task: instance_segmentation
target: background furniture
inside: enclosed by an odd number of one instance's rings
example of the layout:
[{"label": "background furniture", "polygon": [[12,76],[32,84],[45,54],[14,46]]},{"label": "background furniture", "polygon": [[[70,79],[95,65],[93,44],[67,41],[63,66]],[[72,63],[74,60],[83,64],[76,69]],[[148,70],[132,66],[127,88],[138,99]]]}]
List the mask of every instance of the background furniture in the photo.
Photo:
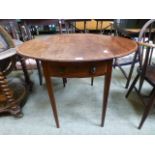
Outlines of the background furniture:
[{"label": "background furniture", "polygon": [[[154,43],[155,28],[154,21],[153,19],[151,20],[150,20],[143,25],[143,26],[139,31],[139,35],[137,39],[139,41],[141,41],[145,43]],[[126,87],[127,89],[130,83],[134,68],[135,64],[135,62],[137,62],[141,63],[140,57],[141,58],[139,54],[140,54],[142,50],[141,49],[137,49],[141,51],[137,51],[133,58],[133,61],[132,61],[130,70],[128,75],[126,85]],[[147,24],[150,23],[150,25]],[[145,26],[148,25],[147,27]],[[143,48],[144,50],[144,47]]]},{"label": "background furniture", "polygon": [[[70,23],[72,26],[73,27],[75,28],[75,32],[81,32],[79,33],[84,32],[84,33],[88,32],[87,27],[87,22],[91,21],[91,19],[65,19],[65,22]],[[82,23],[83,27],[83,29],[79,29],[77,26],[78,21],[79,22]]]},{"label": "background furniture", "polygon": [[62,21],[58,19],[21,19],[21,21],[19,22],[24,23],[30,27],[31,27],[31,32],[33,29],[33,34],[37,35],[42,34],[53,33],[53,34],[61,31],[63,29],[59,27],[61,26],[61,25],[59,21]]},{"label": "background furniture", "polygon": [[[20,22],[16,20],[12,20],[8,19],[9,20],[0,20],[0,25],[3,26],[4,29],[10,34],[13,39],[15,46],[17,46],[21,44],[25,41],[27,41],[34,38],[35,37],[31,35],[31,31],[29,27],[24,23]],[[27,60],[22,57],[18,56],[16,57],[17,61],[19,61],[21,62],[16,64],[16,69],[20,69],[24,67],[24,73],[25,75],[27,80],[29,80],[29,84],[32,84],[28,78],[28,75],[26,75],[27,73],[27,69],[25,68],[32,69],[31,67],[35,68],[35,65],[38,70],[39,80],[41,86],[42,82],[41,69],[38,61],[36,61],[36,66],[33,62],[33,64],[31,63],[30,65],[30,61]]]},{"label": "background furniture", "polygon": [[[26,23],[20,23],[19,26],[21,34],[22,41],[24,42],[29,40],[34,39],[34,37],[31,33],[31,31],[29,27]],[[38,60],[34,60],[36,61],[36,65],[38,72],[39,82],[41,86],[42,84],[42,80],[43,82],[42,77],[41,69],[40,62]]]},{"label": "background furniture", "polygon": [[[100,32],[102,35],[105,31],[106,30],[108,29],[111,35],[113,28],[113,21],[115,20],[111,19],[95,19],[96,23],[97,21],[96,26],[96,30],[100,30]],[[109,22],[109,24],[104,27],[103,26],[104,22]],[[100,22],[100,26],[99,28],[99,24]]]},{"label": "background furniture", "polygon": [[[122,36],[126,38],[129,38],[134,40],[138,40],[138,35],[143,25],[147,20],[126,20],[116,19],[118,20],[114,20],[114,24],[115,34],[117,36]],[[129,54],[131,55],[121,58],[119,58],[115,59],[114,63],[114,67],[119,67],[119,68],[127,80],[126,85],[125,87],[128,88],[132,75],[135,63],[140,61],[138,57],[134,58],[135,54]],[[125,65],[131,65],[131,67],[129,73],[128,73],[124,70],[123,66],[127,66]]]},{"label": "background furniture", "polygon": [[[138,50],[135,55],[135,57],[139,56],[140,58],[140,62],[139,66],[137,70],[137,75],[134,80],[129,89],[126,95],[127,98],[134,87],[135,88],[136,88],[136,84],[138,81],[139,79],[139,87],[136,91],[140,97],[145,106],[144,112],[140,123],[138,127],[138,129],[141,129],[143,124],[147,117],[154,103],[155,99],[155,66],[152,61],[152,56],[153,50],[155,47],[154,43],[153,45],[155,38],[153,33],[152,32],[154,22],[155,24],[155,19],[151,19],[153,20],[149,20],[143,27],[140,32],[139,37],[139,42],[140,42]],[[144,81],[146,81],[153,87],[151,92],[149,96],[148,95],[148,100],[145,100],[145,98],[141,91]]]},{"label": "background furniture", "polygon": [[21,106],[23,106],[28,93],[28,87],[25,87],[23,83],[20,83],[14,82],[14,86],[12,81],[12,83],[11,83],[13,87],[10,87],[10,84],[7,79],[6,76],[8,74],[14,69],[16,61],[16,52],[13,40],[11,38],[7,32],[0,26],[0,113],[2,113],[6,112],[11,114],[17,117],[21,117],[23,115],[21,111]]},{"label": "background furniture", "polygon": [[[12,38],[13,41],[15,46],[18,46],[24,42],[20,41],[22,40],[22,38],[19,26],[16,20],[14,19],[15,20],[11,19],[0,19],[0,24],[7,32]],[[18,61],[20,65],[20,69],[22,69],[24,73],[25,81],[29,87],[31,91],[32,89],[33,84],[32,81],[30,79],[27,68],[27,65],[25,60],[24,57],[22,57],[18,55],[17,54],[15,58],[17,63]],[[14,69],[17,69],[17,67],[16,65]],[[17,64],[16,62],[15,64]]]},{"label": "background furniture", "polygon": [[[66,34],[62,35],[56,35],[43,40],[36,39],[28,42],[26,42],[17,48],[18,53],[25,56],[40,59],[42,62],[47,87],[55,120],[57,127],[59,127],[59,122],[57,113],[55,100],[53,91],[52,84],[50,77],[52,76],[69,78],[73,78],[78,77],[78,78],[87,77],[93,77],[98,76],[105,75],[104,95],[102,113],[101,126],[104,126],[105,116],[107,107],[109,90],[111,77],[113,57],[114,58],[127,55],[133,52],[137,49],[137,44],[133,41],[128,39],[117,37],[106,36],[102,35],[86,34]],[[40,52],[36,52],[36,48],[38,48]],[[35,50],[32,47],[32,45],[36,47]],[[49,48],[51,50],[45,50]],[[121,44],[123,44],[123,49]],[[53,42],[53,44],[50,43]]]},{"label": "background furniture", "polygon": [[[133,33],[135,32],[131,33],[133,32],[131,30],[130,33],[126,30],[128,25],[127,26],[127,21],[129,20],[122,20],[116,19],[115,21],[114,19],[114,24],[113,26],[115,30],[115,36],[119,36],[131,39],[135,39],[133,38],[132,37]],[[130,65],[132,64],[134,56],[134,54],[130,54],[130,55],[124,57],[118,58],[115,59],[113,64],[114,68],[117,67],[118,67],[123,74],[126,79],[128,80],[128,73],[124,70],[123,66]],[[138,56],[137,59],[134,61],[138,62],[139,61]],[[128,87],[127,84],[126,87]],[[139,32],[139,29],[138,30]]]}]

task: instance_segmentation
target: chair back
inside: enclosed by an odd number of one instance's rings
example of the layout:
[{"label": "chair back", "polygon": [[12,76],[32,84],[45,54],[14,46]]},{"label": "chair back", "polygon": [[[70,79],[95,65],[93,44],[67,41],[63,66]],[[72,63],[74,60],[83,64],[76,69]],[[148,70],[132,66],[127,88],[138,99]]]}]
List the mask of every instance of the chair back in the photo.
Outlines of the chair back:
[{"label": "chair back", "polygon": [[7,32],[8,33],[9,33],[12,38],[15,39],[20,39],[20,31],[18,25],[16,21],[8,21],[7,19],[7,21],[0,23],[0,24]]},{"label": "chair back", "polygon": [[125,30],[127,27],[127,19],[125,20],[119,19],[115,19],[113,23],[114,33],[115,36],[123,36],[121,37],[131,38],[130,34]]},{"label": "chair back", "polygon": [[[152,52],[154,48],[152,47],[148,47],[150,46],[146,47],[145,45],[145,49],[143,51],[142,57],[143,56],[140,60],[141,60],[141,65],[139,67],[140,71],[141,69],[142,74],[140,75],[145,76],[146,72],[147,69],[151,67],[149,66],[152,66]],[[143,45],[142,49],[144,47]]]},{"label": "chair back", "polygon": [[[152,19],[150,20],[144,24],[144,25],[140,31],[138,38],[138,42],[148,43],[149,44],[154,44],[155,42],[155,19]],[[140,65],[141,69],[144,65],[151,65],[153,51],[154,47],[153,46],[151,47],[152,46],[147,46],[147,44],[146,45],[146,46],[141,45],[138,47],[138,51],[140,59]]]},{"label": "chair back", "polygon": [[21,39],[23,41],[27,41],[33,39],[29,26],[27,24],[24,24],[20,25]]},{"label": "chair back", "polygon": [[0,26],[0,71],[4,73],[5,75],[9,73],[11,70],[12,72],[12,70],[15,65],[15,61],[13,56],[16,54],[15,50],[13,49],[15,46],[13,41],[10,35],[6,32],[2,26]]}]

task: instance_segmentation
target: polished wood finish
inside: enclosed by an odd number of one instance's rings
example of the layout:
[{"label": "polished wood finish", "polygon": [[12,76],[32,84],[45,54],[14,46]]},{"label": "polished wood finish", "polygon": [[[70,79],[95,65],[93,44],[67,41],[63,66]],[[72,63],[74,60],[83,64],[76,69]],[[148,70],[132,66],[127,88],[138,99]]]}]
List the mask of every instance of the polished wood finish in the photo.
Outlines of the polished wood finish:
[{"label": "polished wood finish", "polygon": [[48,90],[48,94],[50,99],[53,112],[55,121],[56,123],[57,128],[59,128],[60,127],[59,122],[57,111],[55,99],[53,91],[52,80],[51,82],[50,75],[48,69],[46,69],[48,63],[47,63],[43,61],[42,64],[45,77],[46,85]]},{"label": "polished wood finish", "polygon": [[65,62],[67,63],[62,62],[56,63],[58,62],[42,61],[43,65],[44,63],[44,68],[48,71],[49,75],[50,76],[57,77],[74,78],[82,78],[87,77],[100,76],[106,73],[107,71],[108,66],[107,62],[101,62],[103,61],[97,62]]},{"label": "polished wood finish", "polygon": [[101,122],[101,126],[104,126],[106,111],[108,102],[108,98],[110,86],[112,67],[113,58],[124,56],[129,54],[133,52],[137,49],[137,43],[131,40],[119,37],[114,37],[101,35],[89,34],[65,34],[61,35],[57,35],[44,39],[37,39],[26,42],[22,45],[17,48],[18,53],[25,56],[41,60],[45,77],[47,87],[50,100],[57,128],[60,127],[56,106],[55,100],[53,92],[52,83],[50,77],[56,76],[57,77],[70,78],[74,78],[93,77],[98,76],[105,75],[104,93],[103,102],[102,115]]},{"label": "polished wood finish", "polygon": [[111,60],[109,61],[107,61],[107,71],[105,75],[104,90],[104,91],[103,95],[104,93],[103,98],[104,96],[103,101],[103,105],[101,119],[101,124],[102,128],[104,125],[106,112],[108,103],[108,99],[110,86],[111,81],[112,69],[112,62],[114,61]]},{"label": "polished wood finish", "polygon": [[25,42],[24,44],[18,47],[17,48],[18,53],[24,56],[42,60],[47,60],[57,62],[67,62],[94,61],[101,61],[118,57],[121,57],[129,54],[133,52],[137,49],[137,43],[129,39],[118,37],[90,34],[62,34],[60,35],[56,35],[49,37],[45,39],[33,39],[35,40]]}]

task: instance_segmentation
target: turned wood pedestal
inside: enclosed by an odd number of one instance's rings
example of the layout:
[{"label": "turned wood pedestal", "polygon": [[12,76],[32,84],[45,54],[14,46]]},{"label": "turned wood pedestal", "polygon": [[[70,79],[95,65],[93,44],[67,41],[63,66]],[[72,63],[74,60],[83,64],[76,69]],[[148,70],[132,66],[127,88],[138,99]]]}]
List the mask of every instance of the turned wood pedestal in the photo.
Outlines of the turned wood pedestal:
[{"label": "turned wood pedestal", "polygon": [[2,72],[0,72],[0,113],[8,113],[16,117],[22,117],[23,115],[21,109],[27,97],[28,91],[28,90],[24,85],[22,82],[18,82],[13,80],[9,83],[5,76],[4,76]]}]

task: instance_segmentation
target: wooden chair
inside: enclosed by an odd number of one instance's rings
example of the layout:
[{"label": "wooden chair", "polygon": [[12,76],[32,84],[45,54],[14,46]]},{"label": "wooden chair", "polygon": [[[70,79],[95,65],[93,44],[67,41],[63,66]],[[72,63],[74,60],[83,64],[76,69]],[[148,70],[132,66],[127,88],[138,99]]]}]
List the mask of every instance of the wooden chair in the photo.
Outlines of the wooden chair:
[{"label": "wooden chair", "polygon": [[[141,129],[143,124],[147,117],[154,103],[155,99],[155,66],[151,61],[153,48],[155,48],[155,45],[145,44],[141,45],[139,45],[140,47],[138,48],[141,48],[141,46],[145,46],[147,48],[145,54],[144,54],[144,50],[142,54],[143,54],[146,55],[142,58],[141,59],[141,64],[138,68],[137,71],[137,75],[134,80],[129,89],[126,95],[127,98],[134,87],[136,90],[136,91],[142,100],[143,104],[144,102],[145,107],[143,115],[139,125],[138,129]],[[153,88],[148,98],[148,100],[145,100],[143,95],[141,93],[142,86],[144,81],[147,81]],[[139,88],[138,90],[135,86],[139,79],[140,83],[139,81]]]},{"label": "wooden chair", "polygon": [[[15,46],[17,46],[23,43],[22,42],[20,39],[21,37],[20,35],[20,31],[17,23],[16,20],[0,20],[0,28],[3,32],[3,30],[7,32],[12,38],[14,45]],[[21,67],[24,73],[25,81],[27,84],[28,85],[29,85],[30,90],[32,90],[33,84],[33,83],[30,79],[27,69],[26,63],[24,57],[22,57],[18,55],[16,55],[16,61],[19,61],[21,65]],[[15,67],[16,69],[16,66]]]},{"label": "wooden chair", "polygon": [[[1,21],[0,19],[0,25],[1,29],[5,29],[6,32],[7,30],[7,32],[12,38],[14,45],[14,46],[18,46],[22,44],[23,42],[19,39],[21,39],[21,35],[19,27],[16,21],[17,20],[3,20]],[[16,61],[20,62],[21,68],[23,70],[26,83],[27,83],[28,86],[29,84],[30,90],[32,90],[33,84],[31,80],[30,79],[27,68],[25,58],[21,56],[17,55],[16,56]],[[15,68],[16,70],[16,65]]]},{"label": "wooden chair", "polygon": [[[32,36],[29,26],[25,23],[20,23],[19,26],[20,31],[21,35],[21,40],[24,42],[29,40],[34,39],[34,36]],[[39,60],[35,60],[36,62],[36,64],[38,72],[39,81],[40,85],[42,85],[42,81],[43,81],[42,77],[41,66]]]},{"label": "wooden chair", "polygon": [[[6,31],[10,34],[13,39],[15,46],[17,46],[28,40],[33,39],[33,35],[32,37],[31,32],[29,28],[26,24],[22,23],[19,24],[15,21],[6,21],[5,23],[3,22],[2,26],[4,27]],[[36,60],[36,63],[38,71],[39,81],[40,85],[42,85],[42,78],[41,71],[41,67],[38,60]],[[21,64],[25,66],[23,67],[27,67],[24,65],[28,65],[26,63],[26,59],[22,58],[24,57],[18,56],[17,59],[18,60],[21,62],[22,60],[22,63]],[[20,67],[15,67],[18,68],[22,68]]]},{"label": "wooden chair", "polygon": [[[154,43],[155,41],[154,42],[155,27],[154,28],[155,19],[152,19],[148,21],[144,24],[139,33],[137,41],[138,40],[139,42],[150,43],[150,42]],[[136,62],[140,62],[140,58],[139,53],[141,53],[141,51],[138,51],[143,49],[139,49],[139,47],[133,58],[130,69],[129,73],[127,77],[126,87],[127,89],[129,85],[132,77],[133,72],[135,65]]]},{"label": "wooden chair", "polygon": [[[155,65],[153,64],[152,57],[153,50],[155,47],[155,45],[151,43],[150,42],[152,33],[149,32],[151,32],[153,27],[153,23],[155,22],[154,18],[153,20],[148,21],[141,30],[139,36],[139,43],[138,41],[139,46],[138,50],[135,55],[135,57],[138,56],[140,57],[140,61],[139,66],[137,70],[137,75],[131,85],[126,95],[127,98],[134,87],[135,88],[142,101],[145,105],[144,113],[143,114],[142,118],[138,127],[138,129],[141,129],[154,103],[155,99]],[[141,91],[144,81],[148,82],[152,87],[152,90],[149,96],[148,97],[148,101],[147,99],[146,101]],[[136,85],[136,84],[138,81],[139,79],[139,87],[137,90]],[[154,38],[153,39],[154,41]],[[147,43],[148,42],[150,43]]]},{"label": "wooden chair", "polygon": [[[122,28],[120,21],[115,20],[114,25],[115,31],[115,35],[118,36],[125,37],[131,39],[133,39],[137,41],[141,41],[143,38],[143,42],[152,42],[153,37],[152,32],[154,32],[153,28],[153,24],[154,20],[147,21],[142,28],[135,31],[130,30],[126,30],[124,27]],[[131,80],[135,64],[139,62],[140,62],[140,57],[137,53],[140,53],[137,51],[136,54],[133,54],[131,54],[127,56],[120,58],[115,59],[113,65],[114,67],[118,67],[121,71],[127,80],[125,88],[126,87],[127,89],[129,85]],[[125,66],[126,65],[131,65],[129,72],[128,74],[124,69],[123,66]],[[136,36],[138,36],[137,39],[133,38]],[[141,32],[141,37],[140,34],[140,30]],[[143,32],[141,31],[143,28]],[[139,35],[136,34],[139,33]],[[147,29],[146,27],[147,24]],[[149,22],[149,26],[148,24]],[[134,37],[132,37],[133,35]]]},{"label": "wooden chair", "polygon": [[20,31],[18,26],[18,22],[17,24],[16,20],[0,20],[0,25],[8,32],[10,36],[14,39],[20,40]]},{"label": "wooden chair", "polygon": [[[13,89],[12,90],[9,86],[8,79],[7,81],[6,75],[7,75],[14,69],[16,61],[16,52],[14,43],[12,39],[6,31],[0,26],[0,113],[7,112],[15,116],[20,117],[22,116],[21,109],[20,105],[23,100],[22,99],[26,96],[27,92],[28,89],[25,88],[28,86],[28,82],[24,87],[22,86],[22,92],[21,91],[19,95],[18,93],[18,98],[16,97],[17,98],[13,97],[16,96],[17,94],[15,95]],[[20,87],[21,85],[18,84],[14,89],[19,89],[19,85]],[[25,81],[27,81],[26,79]]]}]

